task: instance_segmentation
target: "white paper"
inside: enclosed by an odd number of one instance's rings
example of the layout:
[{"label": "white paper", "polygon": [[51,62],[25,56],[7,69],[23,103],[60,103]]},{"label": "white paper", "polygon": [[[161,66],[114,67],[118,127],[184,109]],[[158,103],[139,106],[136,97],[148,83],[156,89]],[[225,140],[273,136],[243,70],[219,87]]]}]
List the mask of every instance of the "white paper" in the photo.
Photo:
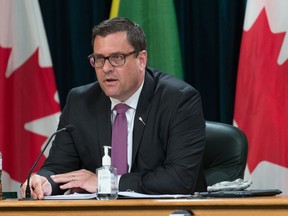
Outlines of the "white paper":
[{"label": "white paper", "polygon": [[[152,195],[139,193],[135,192],[123,191],[122,192],[118,192],[118,196],[120,196],[124,198],[145,198],[149,199],[154,198],[189,198],[193,197],[191,195],[183,194],[170,194]],[[67,195],[62,195],[44,196],[45,201],[46,200],[74,200],[91,199],[95,199],[96,197],[96,193],[84,193],[86,194],[80,193],[75,193]]]},{"label": "white paper", "polygon": [[162,195],[158,194],[156,195],[144,194],[135,192],[123,191],[124,192],[119,192],[118,195],[121,196],[129,198],[190,198],[193,196],[186,194],[160,194]]},{"label": "white paper", "polygon": [[58,195],[44,196],[44,199],[47,200],[80,200],[85,199],[83,200],[88,199],[95,199],[96,197],[96,193],[72,193],[74,194],[62,195]]}]

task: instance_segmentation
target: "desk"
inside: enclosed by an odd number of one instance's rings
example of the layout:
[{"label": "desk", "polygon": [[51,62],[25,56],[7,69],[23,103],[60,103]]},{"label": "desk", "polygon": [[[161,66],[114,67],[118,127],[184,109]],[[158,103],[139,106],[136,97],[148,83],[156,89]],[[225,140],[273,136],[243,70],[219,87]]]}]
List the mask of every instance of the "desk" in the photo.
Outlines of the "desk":
[{"label": "desk", "polygon": [[195,215],[204,216],[224,216],[245,215],[254,216],[258,215],[265,216],[283,216],[288,215],[288,197],[280,196],[273,196],[269,197],[242,198],[202,199],[124,199],[104,201],[92,200],[37,200],[29,201],[7,200],[0,201],[0,216],[4,215],[7,216],[31,216],[35,215],[40,216],[87,216],[94,215],[121,216],[155,216],[169,216],[169,214],[176,210],[188,209],[193,211]]}]

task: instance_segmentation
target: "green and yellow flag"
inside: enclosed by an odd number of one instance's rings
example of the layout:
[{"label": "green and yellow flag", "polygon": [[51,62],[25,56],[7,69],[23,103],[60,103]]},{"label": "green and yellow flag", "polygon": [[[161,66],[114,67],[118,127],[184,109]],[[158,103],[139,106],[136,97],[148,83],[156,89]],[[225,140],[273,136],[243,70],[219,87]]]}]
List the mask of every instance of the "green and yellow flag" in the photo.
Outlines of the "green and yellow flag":
[{"label": "green and yellow flag", "polygon": [[139,24],[144,29],[147,39],[148,65],[173,75],[178,78],[183,79],[183,71],[181,55],[178,29],[175,9],[173,0],[121,0],[113,0],[111,9],[110,18],[117,17],[117,16],[126,17]]}]

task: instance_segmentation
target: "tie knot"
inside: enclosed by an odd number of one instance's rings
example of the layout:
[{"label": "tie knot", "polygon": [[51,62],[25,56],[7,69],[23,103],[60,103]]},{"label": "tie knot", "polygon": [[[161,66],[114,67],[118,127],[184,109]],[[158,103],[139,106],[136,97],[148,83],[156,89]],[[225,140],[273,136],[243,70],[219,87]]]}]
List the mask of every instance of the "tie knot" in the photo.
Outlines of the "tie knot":
[{"label": "tie knot", "polygon": [[117,104],[114,108],[118,114],[122,114],[126,113],[126,112],[130,107],[126,104],[122,103],[118,103],[120,104]]}]

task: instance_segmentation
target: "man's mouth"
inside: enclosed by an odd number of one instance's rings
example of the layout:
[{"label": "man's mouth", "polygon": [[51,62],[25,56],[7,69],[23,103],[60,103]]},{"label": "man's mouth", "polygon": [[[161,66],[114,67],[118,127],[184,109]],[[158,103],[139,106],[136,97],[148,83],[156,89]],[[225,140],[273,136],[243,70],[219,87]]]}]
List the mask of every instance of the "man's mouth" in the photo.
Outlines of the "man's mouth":
[{"label": "man's mouth", "polygon": [[104,81],[105,84],[106,82],[106,85],[114,85],[116,83],[117,79],[113,78],[106,78]]},{"label": "man's mouth", "polygon": [[116,81],[116,79],[112,78],[107,78],[106,81],[108,82],[112,82]]}]

